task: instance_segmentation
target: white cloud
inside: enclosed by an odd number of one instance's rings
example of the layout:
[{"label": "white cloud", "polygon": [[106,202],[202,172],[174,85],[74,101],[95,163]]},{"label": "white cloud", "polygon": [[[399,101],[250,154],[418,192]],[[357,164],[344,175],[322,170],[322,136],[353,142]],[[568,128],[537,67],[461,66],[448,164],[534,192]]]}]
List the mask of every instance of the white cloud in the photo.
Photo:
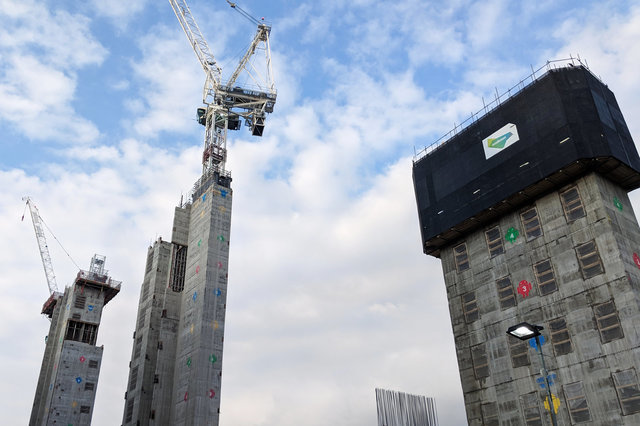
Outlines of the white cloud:
[{"label": "white cloud", "polygon": [[144,9],[148,1],[149,0],[111,0],[107,2],[98,0],[92,0],[91,4],[98,15],[104,16],[112,20],[113,24],[121,30],[125,30],[128,25],[135,16]]},{"label": "white cloud", "polygon": [[105,49],[95,38],[89,29],[90,21],[88,17],[78,14],[71,14],[62,10],[48,10],[45,4],[31,0],[20,1],[12,0],[1,0],[0,5],[0,17],[3,21],[3,25],[0,29],[0,48],[16,52],[32,49],[36,50],[41,61],[57,69],[71,70],[90,65],[99,65],[108,53]]},{"label": "white cloud", "polygon": [[[473,40],[502,72],[477,60],[468,32],[467,1],[438,5],[422,2],[359,2],[349,6],[336,1],[319,6],[301,5],[281,28],[274,28],[274,59],[280,96],[263,138],[251,138],[245,129],[230,134],[229,148],[234,190],[222,413],[222,425],[366,425],[375,423],[375,386],[435,397],[442,425],[464,424],[465,419],[444,285],[439,260],[422,255],[411,177],[411,145],[425,145],[482,106],[481,94],[515,83],[528,72],[528,65],[513,64],[501,57],[506,41],[489,37]],[[119,38],[139,45],[141,56],[131,60],[132,76],[107,84],[126,92],[127,127],[112,129],[110,145],[59,146],[50,138],[96,140],[98,130],[71,109],[81,67],[100,64],[106,53],[89,30],[90,21],[77,15],[47,11],[43,4],[0,1],[1,20],[27,28],[24,34],[0,28],[0,48],[6,61],[0,66],[0,115],[27,134],[55,145],[56,162],[43,165],[37,177],[17,169],[0,170],[0,233],[8,242],[0,252],[0,285],[5,291],[0,302],[0,373],[8,385],[0,389],[0,399],[11,424],[24,424],[30,411],[48,323],[39,313],[47,291],[29,217],[21,224],[22,195],[32,195],[48,225],[83,268],[94,253],[105,254],[112,277],[123,281],[122,292],[105,309],[98,342],[106,346],[93,423],[98,426],[120,423],[138,299],[147,245],[160,235],[169,239],[173,208],[199,175],[202,127],[194,123],[195,109],[200,103],[204,74],[170,10],[140,38]],[[605,15],[596,8],[560,26],[553,41],[574,52],[593,49],[588,62],[613,86],[628,121],[638,106],[638,84],[633,73],[640,59],[633,49],[639,21],[637,7],[626,14]],[[233,63],[230,42],[240,31],[234,11],[217,13],[193,10],[203,29],[216,32],[209,41],[221,63]],[[357,46],[378,58],[330,56],[316,40],[333,27],[354,38],[333,40],[350,52]],[[68,284],[76,269],[54,242],[49,244],[60,285]],[[61,40],[74,52],[57,52],[64,61],[39,53],[53,42],[38,42],[39,32]],[[432,70],[451,69],[436,94],[424,88]],[[313,51],[297,50],[286,28],[302,28],[297,34]],[[308,73],[325,72],[312,92],[303,85]],[[121,1],[110,12],[99,5],[99,12],[117,20],[125,14]],[[390,67],[396,46],[405,49],[400,67]],[[65,39],[56,22],[71,26],[73,39]],[[18,121],[32,109],[42,112],[30,122]],[[499,8],[488,11],[491,23],[500,19]],[[36,24],[28,15],[49,18],[49,23]],[[207,24],[225,18],[219,28]],[[167,134],[183,134],[188,143]],[[619,40],[613,47],[603,39]],[[90,47],[83,53],[78,42]],[[324,69],[307,69],[320,63]]]},{"label": "white cloud", "polygon": [[510,35],[514,30],[512,27],[514,18],[507,9],[508,4],[503,0],[493,0],[485,2],[472,4],[468,10],[468,17],[466,32],[472,49],[482,49],[488,47],[497,40],[502,40]]},{"label": "white cloud", "polygon": [[106,55],[106,49],[95,40],[90,31],[88,18],[61,11],[50,12],[43,4],[32,2],[16,2],[4,0],[0,6],[0,16],[4,24],[0,28],[0,54],[5,58],[0,67],[0,120],[4,119],[22,132],[27,137],[34,140],[57,140],[66,144],[87,143],[97,139],[99,132],[91,122],[78,115],[72,106],[76,88],[76,72],[83,67],[100,64]]},{"label": "white cloud", "polygon": [[[154,137],[163,131],[177,131],[185,133],[193,129],[196,115],[196,108],[201,106],[203,84],[205,75],[186,39],[177,29],[169,30],[165,27],[156,27],[156,31],[142,38],[139,44],[143,56],[141,61],[132,64],[139,90],[133,102],[136,106],[133,112],[139,114],[133,125],[137,133],[146,137]],[[145,104],[139,104],[141,99]]]},{"label": "white cloud", "polygon": [[603,80],[614,92],[633,136],[640,134],[640,124],[632,118],[640,115],[640,81],[637,77],[637,65],[640,61],[640,50],[636,47],[640,36],[640,6],[633,3],[628,4],[628,11],[622,3],[622,10],[611,7],[607,3],[596,5],[593,12],[568,19],[553,34],[563,45],[552,54],[557,58],[564,58],[579,55],[585,60],[596,75],[601,76]]},{"label": "white cloud", "polygon": [[[82,268],[87,268],[90,257],[95,253],[105,254],[113,278],[123,281],[121,294],[106,307],[97,343],[106,345],[97,398],[112,401],[108,406],[97,405],[93,422],[111,424],[119,418],[120,403],[125,385],[130,346],[128,337],[133,330],[139,287],[142,277],[146,247],[156,235],[170,236],[171,216],[182,192],[187,192],[198,173],[198,149],[190,148],[174,154],[128,139],[113,148],[74,148],[69,155],[74,160],[82,160],[83,168],[68,167],[77,163],[73,160],[69,165],[51,166],[43,173],[48,177],[41,179],[32,177],[19,170],[0,171],[0,185],[5,188],[0,205],[0,231],[5,238],[15,240],[10,250],[2,250],[0,265],[5,271],[0,280],[0,286],[6,290],[2,301],[0,335],[3,348],[1,374],[18,387],[3,386],[0,390],[2,397],[12,401],[19,395],[18,402],[12,405],[16,418],[28,418],[49,323],[39,313],[47,294],[46,283],[28,211],[23,223],[19,221],[24,208],[21,196],[30,195],[38,207],[44,221]],[[46,233],[59,288],[69,284],[77,271],[51,235]],[[24,421],[8,421],[17,424]]]}]

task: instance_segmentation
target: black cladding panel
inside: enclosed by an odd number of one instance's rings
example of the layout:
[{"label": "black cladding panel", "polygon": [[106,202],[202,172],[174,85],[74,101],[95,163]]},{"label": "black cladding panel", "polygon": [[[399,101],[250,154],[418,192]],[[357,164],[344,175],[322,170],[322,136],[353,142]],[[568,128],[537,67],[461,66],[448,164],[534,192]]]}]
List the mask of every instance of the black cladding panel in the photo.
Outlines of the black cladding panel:
[{"label": "black cladding panel", "polygon": [[[527,202],[519,193],[540,194],[558,187],[590,171],[598,172],[629,190],[640,187],[640,159],[628,129],[612,92],[583,67],[568,67],[552,70],[454,137],[414,163],[413,177],[424,249],[425,253],[438,255],[440,247],[448,244],[461,235],[496,218],[496,212],[506,213],[505,205],[512,210]],[[493,137],[499,145],[501,134],[513,128],[504,128],[513,123],[520,139],[486,159],[482,141],[503,128],[503,132]]]}]

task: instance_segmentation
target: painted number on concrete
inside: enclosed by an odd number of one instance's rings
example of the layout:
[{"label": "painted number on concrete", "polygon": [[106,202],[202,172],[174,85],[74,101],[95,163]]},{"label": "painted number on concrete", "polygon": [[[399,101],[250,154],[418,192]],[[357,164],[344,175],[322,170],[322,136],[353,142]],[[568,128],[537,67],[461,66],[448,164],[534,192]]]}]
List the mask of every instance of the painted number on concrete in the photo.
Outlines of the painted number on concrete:
[{"label": "painted number on concrete", "polygon": [[532,288],[532,284],[525,280],[521,280],[519,284],[517,289],[518,293],[522,295],[524,299],[528,296]]},{"label": "painted number on concrete", "polygon": [[507,231],[505,238],[506,240],[513,244],[515,242],[519,235],[519,231],[516,229],[512,227],[510,227]]}]

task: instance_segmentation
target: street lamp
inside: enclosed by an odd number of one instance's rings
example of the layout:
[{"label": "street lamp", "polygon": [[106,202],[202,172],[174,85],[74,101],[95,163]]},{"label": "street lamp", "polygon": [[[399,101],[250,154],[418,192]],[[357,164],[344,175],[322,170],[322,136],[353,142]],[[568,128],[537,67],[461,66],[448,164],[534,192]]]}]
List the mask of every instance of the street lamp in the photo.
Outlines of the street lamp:
[{"label": "street lamp", "polygon": [[546,385],[548,397],[550,415],[553,426],[557,426],[557,422],[554,407],[547,370],[545,365],[543,352],[540,343],[539,336],[541,335],[540,331],[544,329],[542,326],[533,325],[526,322],[523,322],[508,328],[506,333],[521,340],[528,340],[535,337],[536,344],[536,348],[539,348],[542,366],[542,374]]}]

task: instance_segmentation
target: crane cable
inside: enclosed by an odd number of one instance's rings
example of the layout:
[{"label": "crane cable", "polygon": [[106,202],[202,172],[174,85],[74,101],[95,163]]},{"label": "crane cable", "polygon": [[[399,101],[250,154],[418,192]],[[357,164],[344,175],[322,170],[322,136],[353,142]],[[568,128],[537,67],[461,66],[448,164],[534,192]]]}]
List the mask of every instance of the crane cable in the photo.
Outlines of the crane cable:
[{"label": "crane cable", "polygon": [[[264,23],[252,16],[247,12],[238,6],[235,2],[231,2],[230,0],[227,0],[227,2],[230,6],[230,7],[234,9],[253,23],[257,25],[260,25]],[[264,20],[264,18],[261,19]]]},{"label": "crane cable", "polygon": [[[56,241],[61,248],[71,261],[78,269],[78,270],[82,270],[81,269],[75,261],[67,251],[58,239],[45,222],[40,214],[38,214],[38,216],[40,220],[44,225],[51,235]],[[25,206],[21,220],[23,222],[24,218],[28,204],[26,203],[25,202]]]}]

